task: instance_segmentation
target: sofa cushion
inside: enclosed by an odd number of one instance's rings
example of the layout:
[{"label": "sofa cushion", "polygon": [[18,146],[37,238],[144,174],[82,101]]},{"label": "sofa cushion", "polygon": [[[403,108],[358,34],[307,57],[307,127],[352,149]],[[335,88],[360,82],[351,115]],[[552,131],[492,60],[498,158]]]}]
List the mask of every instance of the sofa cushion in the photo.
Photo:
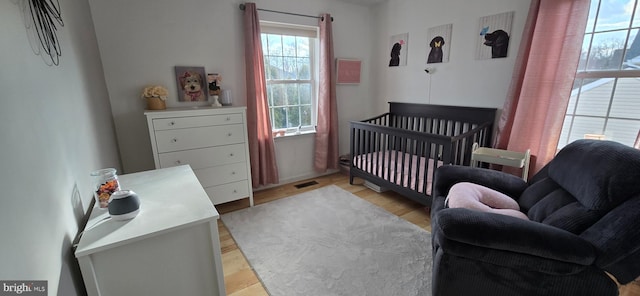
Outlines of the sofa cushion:
[{"label": "sofa cushion", "polygon": [[620,204],[632,196],[640,192],[640,186],[637,186],[640,179],[640,151],[628,147],[620,143],[609,141],[585,140],[578,140],[564,147],[549,164],[548,171],[549,178],[553,179],[557,184],[576,198],[581,205],[591,210],[609,210]]}]

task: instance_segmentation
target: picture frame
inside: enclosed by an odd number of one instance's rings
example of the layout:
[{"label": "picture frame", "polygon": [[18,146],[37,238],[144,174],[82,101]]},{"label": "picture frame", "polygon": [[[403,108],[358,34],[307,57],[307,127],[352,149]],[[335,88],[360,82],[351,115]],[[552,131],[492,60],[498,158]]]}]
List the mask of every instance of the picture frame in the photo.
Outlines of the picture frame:
[{"label": "picture frame", "polygon": [[408,57],[408,41],[409,33],[402,33],[404,34],[399,34],[391,36],[389,46],[389,53],[390,58],[388,63],[390,68],[391,67],[406,66]]},{"label": "picture frame", "polygon": [[475,54],[476,60],[480,60],[502,58],[506,58],[508,54],[509,45],[512,33],[513,22],[515,11],[511,11],[503,13],[481,17],[479,23]]},{"label": "picture frame", "polygon": [[208,101],[207,90],[208,89],[206,79],[205,71],[204,67],[192,66],[175,66],[175,72],[178,94],[178,102],[204,102]]},{"label": "picture frame", "polygon": [[433,27],[428,29],[427,42],[428,40],[427,47],[426,64],[446,63],[449,62],[451,43],[452,32],[453,24],[440,25],[442,26]]},{"label": "picture frame", "polygon": [[221,90],[219,85],[220,79],[220,74],[216,73],[208,73],[207,76],[208,93],[210,97],[211,96],[219,95],[221,94]]},{"label": "picture frame", "polygon": [[336,70],[337,74],[336,83],[339,84],[359,84],[361,76],[361,60],[357,59],[352,59],[338,58],[336,61]]}]

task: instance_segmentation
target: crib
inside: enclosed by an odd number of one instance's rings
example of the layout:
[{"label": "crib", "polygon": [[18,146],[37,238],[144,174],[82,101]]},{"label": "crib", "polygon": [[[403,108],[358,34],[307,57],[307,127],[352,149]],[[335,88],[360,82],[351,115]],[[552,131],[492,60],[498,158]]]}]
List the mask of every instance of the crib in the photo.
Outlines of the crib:
[{"label": "crib", "polygon": [[351,165],[349,169],[350,183],[354,184],[354,178],[359,177],[376,185],[396,192],[426,206],[430,206],[432,183],[436,167],[443,165],[470,165],[473,144],[478,143],[482,148],[490,145],[496,112],[496,108],[483,108],[407,103],[389,102],[389,112],[366,120],[350,122]]}]

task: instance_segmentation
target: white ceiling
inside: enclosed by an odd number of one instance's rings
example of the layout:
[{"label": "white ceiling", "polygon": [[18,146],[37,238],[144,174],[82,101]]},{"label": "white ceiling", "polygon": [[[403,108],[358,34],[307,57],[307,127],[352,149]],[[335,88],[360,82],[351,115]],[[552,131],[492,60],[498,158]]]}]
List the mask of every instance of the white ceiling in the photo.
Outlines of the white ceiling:
[{"label": "white ceiling", "polygon": [[338,1],[362,5],[368,6],[369,5],[373,5],[387,0],[340,0]]}]

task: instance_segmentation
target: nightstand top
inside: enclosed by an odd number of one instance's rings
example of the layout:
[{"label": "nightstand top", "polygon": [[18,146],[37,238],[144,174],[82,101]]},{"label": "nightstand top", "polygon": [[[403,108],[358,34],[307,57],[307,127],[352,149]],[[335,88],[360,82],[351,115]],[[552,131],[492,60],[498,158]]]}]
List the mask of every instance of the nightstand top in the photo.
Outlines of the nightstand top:
[{"label": "nightstand top", "polygon": [[118,176],[121,188],[135,191],[140,199],[140,213],[132,220],[116,221],[111,219],[107,210],[94,207],[75,253],[76,257],[86,256],[99,251],[116,247],[149,237],[158,235],[195,224],[206,223],[219,219],[219,214],[188,164],[174,167],[122,175]]}]

